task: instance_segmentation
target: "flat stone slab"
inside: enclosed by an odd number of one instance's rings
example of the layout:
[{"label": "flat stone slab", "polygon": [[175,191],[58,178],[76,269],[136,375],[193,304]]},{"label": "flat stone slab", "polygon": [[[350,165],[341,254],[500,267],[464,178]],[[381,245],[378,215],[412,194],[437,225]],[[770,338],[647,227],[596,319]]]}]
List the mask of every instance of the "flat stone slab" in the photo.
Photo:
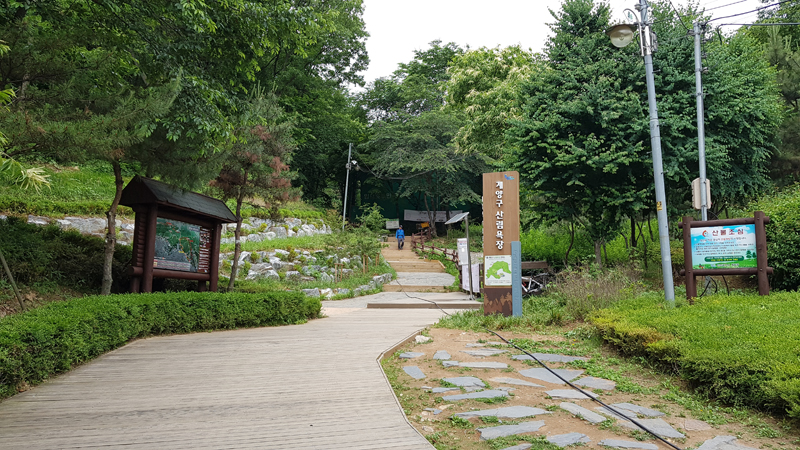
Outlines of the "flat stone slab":
[{"label": "flat stone slab", "polygon": [[578,379],[572,383],[576,385],[593,389],[610,390],[614,390],[616,386],[616,382],[609,380],[589,376]]},{"label": "flat stone slab", "polygon": [[599,442],[600,445],[605,446],[616,448],[629,449],[657,450],[659,449],[656,445],[642,442],[629,441],[613,439],[606,439]]},{"label": "flat stone slab", "polygon": [[443,381],[461,387],[465,387],[476,386],[481,388],[485,388],[486,384],[480,379],[476,377],[451,377],[449,378],[443,378]]},{"label": "flat stone slab", "polygon": [[401,353],[398,357],[402,359],[412,359],[420,357],[425,355],[425,353],[417,352],[403,352],[405,353]]},{"label": "flat stone slab", "polygon": [[454,391],[458,391],[462,390],[458,387],[438,387],[431,389],[432,393],[442,393]]},{"label": "flat stone slab", "polygon": [[482,348],[477,350],[462,350],[461,352],[477,357],[485,357],[494,356],[498,354],[506,353],[508,350],[497,349],[493,348]]},{"label": "flat stone slab", "polygon": [[683,419],[678,426],[686,431],[707,431],[713,428],[706,422],[694,419]]},{"label": "flat stone slab", "polygon": [[562,402],[559,406],[563,409],[593,424],[603,423],[606,419],[605,417],[592,411],[580,406],[573,403],[566,402]]},{"label": "flat stone slab", "polygon": [[602,414],[615,419],[620,419],[627,420],[631,418],[636,419],[639,417],[635,412],[628,410],[620,408],[615,408],[618,413],[616,413],[610,409],[605,407],[599,407],[595,410]]},{"label": "flat stone slab", "polygon": [[623,409],[631,411],[643,416],[652,417],[660,417],[666,415],[663,412],[633,404],[629,403],[618,403],[610,405],[618,409]]},{"label": "flat stone slab", "polygon": [[416,366],[404,366],[403,369],[407,374],[413,378],[418,379],[423,379],[426,377],[422,371]]},{"label": "flat stone slab", "polygon": [[580,400],[592,398],[596,398],[595,394],[587,392],[586,395],[578,391],[570,389],[557,389],[544,392],[554,399],[573,399]]},{"label": "flat stone slab", "polygon": [[458,365],[460,367],[478,368],[491,369],[505,369],[509,367],[506,363],[492,362],[459,362]]},{"label": "flat stone slab", "polygon": [[544,421],[534,421],[530,422],[524,422],[517,425],[504,425],[486,428],[480,428],[476,429],[481,433],[481,440],[495,439],[496,438],[537,431],[545,425]]},{"label": "flat stone slab", "polygon": [[529,450],[532,446],[532,444],[528,443],[523,443],[525,444],[521,444],[510,447],[507,447],[501,450]]},{"label": "flat stone slab", "polygon": [[447,351],[443,350],[439,350],[434,354],[433,359],[436,360],[447,360],[451,359],[451,355]]},{"label": "flat stone slab", "polygon": [[443,400],[448,401],[454,401],[470,399],[488,399],[502,397],[508,397],[508,393],[504,391],[498,390],[486,390],[484,391],[476,392],[465,394],[446,396],[442,396]]},{"label": "flat stone slab", "polygon": [[[646,428],[662,437],[675,438],[686,438],[683,434],[674,429],[671,425],[662,419],[658,418],[656,419],[638,419],[637,421]],[[637,425],[630,421],[620,420],[617,424],[622,427],[623,427],[635,430],[641,430]]]},{"label": "flat stone slab", "polygon": [[424,411],[432,412],[435,415],[437,415],[444,411],[434,408],[425,408]]},{"label": "flat stone slab", "polygon": [[[577,357],[557,354],[535,353],[531,353],[535,358],[541,361],[554,362],[560,362],[565,363],[579,360],[584,361],[588,360],[590,358],[582,357]],[[512,356],[512,359],[517,360],[533,360],[533,358],[525,353],[521,355],[516,355]]]},{"label": "flat stone slab", "polygon": [[592,441],[587,435],[576,432],[564,434],[551,436],[547,436],[547,441],[560,447],[564,447],[580,443],[588,443]]},{"label": "flat stone slab", "polygon": [[515,419],[529,417],[544,414],[552,414],[544,409],[525,406],[511,406],[513,407],[508,407],[493,409],[464,412],[455,414],[455,416],[463,418],[495,416],[493,417]]},{"label": "flat stone slab", "polygon": [[527,381],[514,378],[504,377],[496,377],[490,379],[490,381],[507,384],[523,386],[543,388],[544,386]]},{"label": "flat stone slab", "polygon": [[443,367],[447,368],[450,367],[454,367],[459,365],[459,363],[458,361],[446,360],[444,361],[442,361],[442,363]]},{"label": "flat stone slab", "polygon": [[483,343],[469,343],[465,345],[468,348],[477,348],[484,347],[487,345]]},{"label": "flat stone slab", "polygon": [[[532,368],[519,371],[520,374],[527,377],[537,379],[548,383],[564,385],[566,383],[554,375],[546,369],[542,368]],[[570,381],[578,377],[584,373],[584,370],[568,369],[553,369],[551,370],[563,378]]]},{"label": "flat stone slab", "polygon": [[745,446],[740,444],[735,436],[717,436],[704,442],[697,450],[755,450],[754,448]]}]

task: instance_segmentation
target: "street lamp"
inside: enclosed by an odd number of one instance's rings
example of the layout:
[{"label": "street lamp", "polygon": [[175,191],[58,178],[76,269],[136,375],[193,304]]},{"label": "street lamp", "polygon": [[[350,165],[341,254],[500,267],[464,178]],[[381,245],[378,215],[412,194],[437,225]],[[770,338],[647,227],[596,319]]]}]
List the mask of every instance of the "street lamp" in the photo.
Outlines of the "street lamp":
[{"label": "street lamp", "polygon": [[[662,271],[666,300],[674,305],[674,289],[669,241],[669,234],[662,156],[658,115],[655,93],[652,56],[657,44],[651,28],[651,21],[649,17],[649,5],[647,0],[640,0],[636,8],[640,13],[640,19],[635,25],[639,28],[641,54],[644,58],[650,118],[650,127],[657,214],[662,265]],[[634,25],[621,24],[611,28],[606,32],[614,46],[621,48],[631,43],[633,39]],[[637,16],[631,12],[632,17]]]}]

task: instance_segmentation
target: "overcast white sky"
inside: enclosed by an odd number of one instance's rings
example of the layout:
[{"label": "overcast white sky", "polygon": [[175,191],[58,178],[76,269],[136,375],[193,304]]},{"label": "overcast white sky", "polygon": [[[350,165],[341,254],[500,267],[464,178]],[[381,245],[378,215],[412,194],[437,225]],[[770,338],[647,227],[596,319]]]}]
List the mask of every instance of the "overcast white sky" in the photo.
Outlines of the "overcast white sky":
[{"label": "overcast white sky", "polygon": [[[554,21],[547,9],[560,10],[561,0],[364,0],[364,18],[367,30],[370,34],[366,44],[371,63],[364,75],[368,83],[376,78],[390,75],[397,67],[398,63],[411,61],[414,49],[426,49],[431,41],[439,39],[446,43],[454,42],[463,47],[467,45],[471,48],[505,46],[519,44],[536,52],[541,51],[550,31],[546,24]],[[700,4],[715,18],[753,10],[764,5],[757,0],[699,0]],[[627,8],[633,9],[638,0],[609,0],[612,10],[612,20],[623,21],[623,10]],[[753,13],[720,22],[750,23],[758,17]],[[687,4],[687,0],[672,0],[676,8]]]}]

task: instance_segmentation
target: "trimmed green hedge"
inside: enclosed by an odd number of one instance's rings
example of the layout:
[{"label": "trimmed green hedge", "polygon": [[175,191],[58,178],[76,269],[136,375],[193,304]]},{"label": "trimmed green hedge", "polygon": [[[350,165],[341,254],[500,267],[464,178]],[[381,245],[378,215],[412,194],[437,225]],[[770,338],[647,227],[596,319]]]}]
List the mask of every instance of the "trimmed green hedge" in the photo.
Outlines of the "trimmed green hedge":
[{"label": "trimmed green hedge", "polygon": [[772,288],[784,290],[797,290],[800,286],[800,185],[795,184],[763,197],[749,206],[753,211],[762,210],[770,219],[770,223],[766,227],[768,246],[768,264],[774,268],[774,274],[771,278]]},{"label": "trimmed green hedge", "polygon": [[675,309],[666,308],[663,299],[654,294],[620,302],[615,307],[596,312],[591,320],[598,329],[605,340],[617,346],[627,353],[648,357],[674,369],[698,391],[732,405],[746,405],[783,414],[800,420],[800,292],[783,292],[768,296],[748,295],[729,296],[719,295],[698,299],[695,305],[681,304]]},{"label": "trimmed green hedge", "polygon": [[0,320],[0,398],[14,395],[20,385],[39,383],[52,375],[64,372],[101,354],[121,346],[133,339],[156,335],[248,327],[271,326],[301,323],[319,316],[321,305],[320,300],[306,297],[302,293],[279,291],[256,294],[230,293],[194,293],[190,292],[96,296],[55,303]]}]

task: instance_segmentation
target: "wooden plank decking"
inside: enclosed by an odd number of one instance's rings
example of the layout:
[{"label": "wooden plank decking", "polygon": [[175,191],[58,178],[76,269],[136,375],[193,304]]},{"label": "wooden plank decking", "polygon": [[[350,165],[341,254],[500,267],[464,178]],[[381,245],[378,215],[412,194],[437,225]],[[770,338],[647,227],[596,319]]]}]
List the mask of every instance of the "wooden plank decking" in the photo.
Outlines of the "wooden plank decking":
[{"label": "wooden plank decking", "polygon": [[118,448],[132,449],[220,449],[224,448],[293,449],[433,449],[405,420],[376,360],[379,354],[440,317],[441,310],[381,310],[356,308],[331,311],[331,316],[302,325],[151,338],[137,341],[0,404],[0,449],[29,449]]}]

